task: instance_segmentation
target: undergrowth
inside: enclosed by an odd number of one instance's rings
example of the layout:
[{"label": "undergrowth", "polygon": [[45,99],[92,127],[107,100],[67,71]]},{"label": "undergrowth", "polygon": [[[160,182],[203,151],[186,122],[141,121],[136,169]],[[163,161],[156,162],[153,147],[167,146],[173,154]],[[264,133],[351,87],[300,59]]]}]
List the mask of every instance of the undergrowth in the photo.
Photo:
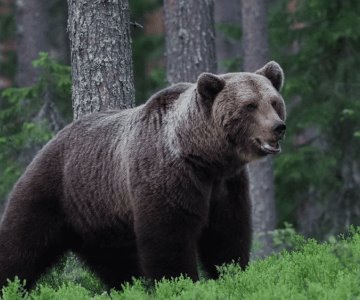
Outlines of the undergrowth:
[{"label": "undergrowth", "polygon": [[311,239],[306,241],[297,235],[291,237],[292,243],[291,250],[284,250],[265,259],[253,261],[243,273],[236,264],[220,267],[221,277],[217,280],[211,280],[203,279],[194,283],[190,279],[183,277],[157,282],[153,288],[149,289],[140,279],[136,279],[131,283],[125,284],[122,291],[106,291],[99,281],[89,272],[82,268],[76,271],[68,261],[54,269],[41,279],[35,288],[29,292],[23,288],[23,283],[17,279],[2,289],[2,300],[27,299],[72,299],[76,300],[87,299],[190,299],[313,299],[360,299],[360,229],[352,228],[349,233],[338,238],[333,238],[326,242],[320,243]]}]

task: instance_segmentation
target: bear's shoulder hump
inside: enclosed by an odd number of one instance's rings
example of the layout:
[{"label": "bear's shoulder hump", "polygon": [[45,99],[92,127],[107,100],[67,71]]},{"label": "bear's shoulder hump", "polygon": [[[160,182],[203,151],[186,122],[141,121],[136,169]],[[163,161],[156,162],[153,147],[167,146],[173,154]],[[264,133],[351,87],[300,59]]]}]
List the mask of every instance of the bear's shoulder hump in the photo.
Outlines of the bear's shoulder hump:
[{"label": "bear's shoulder hump", "polygon": [[168,107],[172,105],[179,97],[180,93],[181,94],[190,88],[193,84],[185,82],[181,82],[183,83],[178,83],[159,91],[149,98],[146,103],[145,106],[150,110],[162,107]]}]

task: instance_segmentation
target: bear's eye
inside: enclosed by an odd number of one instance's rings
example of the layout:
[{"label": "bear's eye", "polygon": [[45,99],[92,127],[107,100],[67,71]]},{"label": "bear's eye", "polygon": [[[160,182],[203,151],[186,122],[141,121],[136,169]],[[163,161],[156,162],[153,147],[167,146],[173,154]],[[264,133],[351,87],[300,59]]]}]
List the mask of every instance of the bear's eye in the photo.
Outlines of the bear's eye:
[{"label": "bear's eye", "polygon": [[248,111],[250,112],[256,110],[257,106],[257,104],[255,103],[250,103],[246,105],[247,112]]}]

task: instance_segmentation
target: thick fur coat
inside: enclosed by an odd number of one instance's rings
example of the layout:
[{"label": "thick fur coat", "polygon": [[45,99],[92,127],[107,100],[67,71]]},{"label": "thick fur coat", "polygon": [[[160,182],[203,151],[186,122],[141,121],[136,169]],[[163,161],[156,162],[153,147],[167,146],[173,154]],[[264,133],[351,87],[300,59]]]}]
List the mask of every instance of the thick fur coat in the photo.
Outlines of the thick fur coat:
[{"label": "thick fur coat", "polygon": [[71,250],[83,259],[109,287],[119,287],[122,282],[131,280],[132,276],[144,276],[151,279],[167,278],[185,274],[194,280],[198,280],[197,257],[210,278],[217,278],[216,266],[235,260],[244,268],[248,265],[251,239],[251,221],[248,177],[245,164],[257,158],[280,151],[279,141],[285,132],[285,105],[279,92],[283,81],[283,72],[277,63],[271,62],[255,73],[234,73],[222,75],[203,73],[194,84],[181,83],[158,92],[143,105],[133,109],[93,114],[72,123],[57,134],[38,154],[14,187],[2,220],[0,230],[0,287],[15,276],[26,279],[30,287],[47,268],[54,264],[66,251]]}]

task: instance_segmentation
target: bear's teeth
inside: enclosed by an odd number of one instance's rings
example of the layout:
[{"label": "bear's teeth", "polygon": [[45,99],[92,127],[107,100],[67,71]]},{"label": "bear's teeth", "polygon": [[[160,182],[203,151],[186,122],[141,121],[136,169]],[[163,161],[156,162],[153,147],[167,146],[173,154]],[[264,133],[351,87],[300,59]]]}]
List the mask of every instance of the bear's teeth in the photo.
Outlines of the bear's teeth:
[{"label": "bear's teeth", "polygon": [[273,146],[265,142],[261,145],[262,150],[269,153],[276,153],[280,152],[280,148],[278,143],[275,143],[275,146]]}]

